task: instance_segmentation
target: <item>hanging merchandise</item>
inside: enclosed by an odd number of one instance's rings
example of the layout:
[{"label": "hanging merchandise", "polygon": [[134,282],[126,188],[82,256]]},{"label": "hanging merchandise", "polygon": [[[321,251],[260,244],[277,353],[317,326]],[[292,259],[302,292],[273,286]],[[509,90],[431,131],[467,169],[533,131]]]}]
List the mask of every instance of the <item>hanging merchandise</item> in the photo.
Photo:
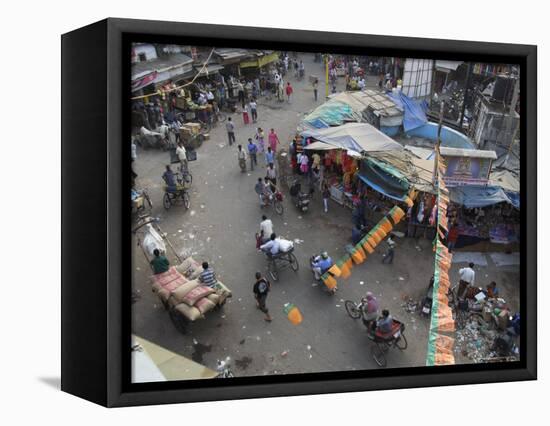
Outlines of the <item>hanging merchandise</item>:
[{"label": "hanging merchandise", "polygon": [[339,268],[341,272],[341,273],[340,277],[345,279],[349,277],[351,275],[351,271],[349,267],[347,265],[347,259],[345,258],[341,258],[336,264]]},{"label": "hanging merchandise", "polygon": [[302,314],[299,310],[294,304],[290,303],[285,303],[283,311],[287,317],[293,325],[297,325],[300,324],[303,320]]},{"label": "hanging merchandise", "polygon": [[326,273],[321,276],[321,279],[326,287],[330,290],[334,291],[337,287],[337,282],[331,274],[327,273]]},{"label": "hanging merchandise", "polygon": [[[441,179],[437,179],[438,183],[437,192],[437,200],[430,200],[431,214],[430,221],[434,220],[438,231],[434,241],[434,279],[431,316],[426,365],[430,366],[437,365],[447,365],[455,363],[453,352],[454,339],[439,333],[450,333],[455,331],[455,322],[452,311],[448,304],[448,294],[450,287],[449,272],[452,262],[452,255],[442,241],[446,238],[443,230],[447,231],[447,221],[446,216],[449,200],[448,191]],[[439,152],[439,147],[436,147],[437,175],[442,176],[446,170],[446,166]]]},{"label": "hanging merchandise", "polygon": [[336,264],[335,264],[330,268],[329,268],[328,272],[337,278],[341,276],[342,272],[338,265]]},{"label": "hanging merchandise", "polygon": [[359,243],[361,243],[363,248],[366,253],[371,254],[374,252],[374,249],[370,244],[367,238],[366,237]]}]

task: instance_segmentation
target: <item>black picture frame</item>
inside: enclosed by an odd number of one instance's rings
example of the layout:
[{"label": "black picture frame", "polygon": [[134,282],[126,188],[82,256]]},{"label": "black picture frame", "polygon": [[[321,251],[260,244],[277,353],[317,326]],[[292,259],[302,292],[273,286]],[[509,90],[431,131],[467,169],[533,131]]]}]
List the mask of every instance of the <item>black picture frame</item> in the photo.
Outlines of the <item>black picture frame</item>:
[{"label": "black picture frame", "polygon": [[[62,35],[62,390],[102,405],[111,407],[137,405],[357,391],[526,380],[536,380],[537,292],[536,174],[537,160],[537,46],[509,44],[258,28],[110,18]],[[147,41],[256,48],[303,51],[327,51],[353,54],[368,49],[371,54],[446,59],[461,59],[520,64],[521,70],[521,227],[521,287],[522,340],[520,361],[509,363],[407,368],[369,371],[238,378],[231,381],[198,381],[130,384],[130,212],[126,195],[129,181],[130,160],[122,142],[129,139],[129,44],[133,41]]]}]

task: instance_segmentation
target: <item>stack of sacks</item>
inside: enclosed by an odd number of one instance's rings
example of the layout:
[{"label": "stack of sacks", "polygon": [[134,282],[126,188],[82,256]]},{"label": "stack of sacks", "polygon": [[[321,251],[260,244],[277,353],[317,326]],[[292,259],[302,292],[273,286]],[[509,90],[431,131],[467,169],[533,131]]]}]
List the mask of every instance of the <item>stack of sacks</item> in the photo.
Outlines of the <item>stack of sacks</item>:
[{"label": "stack of sacks", "polygon": [[[191,280],[196,280],[203,271],[202,264],[196,261],[192,257],[188,257],[179,265],[176,268],[181,274]],[[231,292],[223,283],[218,280],[214,288],[215,294],[210,295],[209,298],[212,301],[217,304],[223,304],[227,298],[232,296]]]},{"label": "stack of sacks", "polygon": [[196,280],[189,282],[172,292],[169,303],[173,308],[191,321],[194,321],[203,316],[207,312],[211,310],[216,306],[216,303],[208,298],[215,293],[214,289],[202,285]]},{"label": "stack of sacks", "polygon": [[171,293],[175,290],[188,282],[186,278],[179,273],[175,267],[171,267],[169,270],[163,273],[154,275],[151,277],[152,283],[152,288],[153,292],[157,293],[161,300],[165,303],[167,303],[170,297]]}]

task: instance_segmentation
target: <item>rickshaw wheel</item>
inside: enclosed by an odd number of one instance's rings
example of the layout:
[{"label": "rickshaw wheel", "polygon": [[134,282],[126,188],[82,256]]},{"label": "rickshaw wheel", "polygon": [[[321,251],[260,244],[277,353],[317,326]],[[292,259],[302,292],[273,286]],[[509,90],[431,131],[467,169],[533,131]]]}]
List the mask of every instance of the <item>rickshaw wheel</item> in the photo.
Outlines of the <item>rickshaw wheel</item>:
[{"label": "rickshaw wheel", "polygon": [[375,346],[373,346],[371,351],[373,358],[379,367],[386,367],[387,363],[387,361],[384,352],[379,346],[377,343]]},{"label": "rickshaw wheel", "polygon": [[187,319],[184,318],[183,315],[174,309],[170,309],[169,312],[169,316],[175,327],[180,333],[185,334],[186,334],[187,330]]},{"label": "rickshaw wheel", "polygon": [[293,253],[290,253],[289,256],[289,261],[291,269],[295,272],[297,272],[299,269],[299,265],[298,261],[296,257]]},{"label": "rickshaw wheel", "polygon": [[164,194],[163,201],[163,205],[166,210],[170,209],[172,203],[170,197],[168,193],[167,192]]},{"label": "rickshaw wheel", "polygon": [[274,281],[278,281],[279,279],[279,274],[276,267],[275,262],[276,261],[273,261],[269,263],[268,267],[268,271],[271,277]]},{"label": "rickshaw wheel", "polygon": [[145,198],[149,207],[150,210],[153,208],[151,200],[148,194],[145,194]]},{"label": "rickshaw wheel", "polygon": [[350,317],[354,319],[358,319],[361,317],[361,313],[359,309],[357,309],[357,307],[356,303],[350,300],[346,300],[344,304],[346,311]]},{"label": "rickshaw wheel", "polygon": [[398,349],[403,350],[407,349],[408,345],[407,339],[403,333],[396,339],[395,344],[395,345]]}]

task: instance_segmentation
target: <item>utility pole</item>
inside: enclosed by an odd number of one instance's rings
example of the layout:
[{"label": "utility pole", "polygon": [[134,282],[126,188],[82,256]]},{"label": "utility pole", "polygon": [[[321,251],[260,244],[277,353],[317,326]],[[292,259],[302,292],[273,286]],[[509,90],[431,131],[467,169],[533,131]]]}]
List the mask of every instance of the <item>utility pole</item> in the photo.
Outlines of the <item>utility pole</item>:
[{"label": "utility pole", "polygon": [[325,79],[326,85],[325,83],[326,88],[325,93],[326,98],[328,98],[329,94],[329,74],[328,59],[328,55],[329,54],[325,55]]},{"label": "utility pole", "polygon": [[[519,99],[519,76],[515,79],[512,99],[509,108],[507,124],[506,129],[506,134],[510,134],[512,124],[515,120],[515,113]],[[515,126],[514,132],[513,132],[507,152],[505,160],[505,163],[507,163],[509,158],[510,153],[512,150],[514,142],[519,126]]]},{"label": "utility pole", "polygon": [[435,148],[435,153],[436,155],[434,163],[433,185],[439,177],[439,171],[438,167],[440,154],[441,138],[441,134],[443,122],[444,110],[445,105],[444,101],[441,101],[439,115],[439,121],[438,125],[437,138]]},{"label": "utility pole", "polygon": [[466,105],[468,101],[468,96],[471,80],[472,69],[473,67],[472,62],[468,62],[468,68],[466,82],[463,103],[461,110],[459,126],[459,129],[462,130],[463,128],[463,124]]}]

